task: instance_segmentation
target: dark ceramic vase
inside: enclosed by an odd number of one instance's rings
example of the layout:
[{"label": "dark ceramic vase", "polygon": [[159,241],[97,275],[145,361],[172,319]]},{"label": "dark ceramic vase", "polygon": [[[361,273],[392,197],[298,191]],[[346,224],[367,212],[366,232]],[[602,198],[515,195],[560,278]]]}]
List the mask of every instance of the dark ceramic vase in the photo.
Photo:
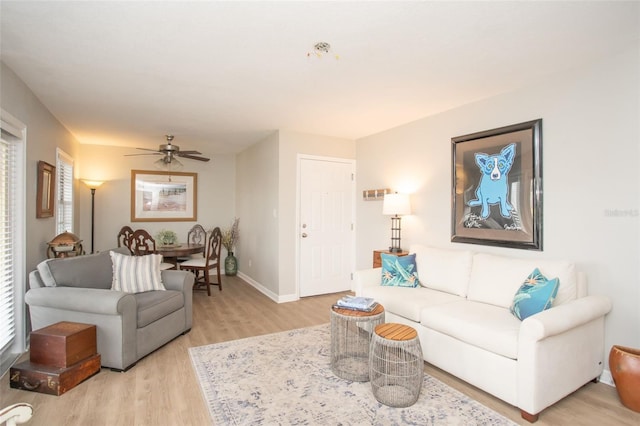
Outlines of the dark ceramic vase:
[{"label": "dark ceramic vase", "polygon": [[623,405],[636,412],[640,412],[640,350],[621,346],[614,345],[611,350],[609,356],[609,363],[610,369],[618,394]]},{"label": "dark ceramic vase", "polygon": [[230,276],[235,276],[237,273],[237,260],[233,253],[233,252],[230,251],[225,259],[224,265],[225,269],[225,275]]}]

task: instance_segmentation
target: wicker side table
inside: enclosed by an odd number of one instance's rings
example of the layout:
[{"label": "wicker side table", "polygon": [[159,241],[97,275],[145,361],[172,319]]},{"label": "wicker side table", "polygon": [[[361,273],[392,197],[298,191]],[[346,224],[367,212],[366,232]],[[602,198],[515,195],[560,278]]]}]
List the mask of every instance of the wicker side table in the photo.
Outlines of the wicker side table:
[{"label": "wicker side table", "polygon": [[418,399],[422,385],[424,374],[424,367],[422,350],[416,330],[409,326],[393,323],[389,323],[376,326],[372,337],[370,353],[370,377],[373,394],[380,403],[393,407],[407,407],[413,405]]},{"label": "wicker side table", "polygon": [[331,312],[331,370],[338,376],[347,380],[365,382],[369,380],[369,352],[372,333],[375,327],[384,322],[384,307],[380,304],[371,312],[357,311],[332,307]]}]

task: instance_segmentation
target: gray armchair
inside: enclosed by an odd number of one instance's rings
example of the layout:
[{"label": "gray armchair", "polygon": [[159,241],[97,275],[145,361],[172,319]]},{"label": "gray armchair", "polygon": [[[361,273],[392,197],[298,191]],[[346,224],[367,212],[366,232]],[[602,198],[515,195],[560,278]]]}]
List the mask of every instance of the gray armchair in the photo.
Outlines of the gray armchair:
[{"label": "gray armchair", "polygon": [[[113,270],[109,250],[97,254],[61,259],[52,259],[42,262],[29,276],[29,290],[24,298],[29,306],[32,328],[39,329],[60,321],[70,321],[97,325],[97,349],[101,356],[101,365],[116,370],[126,370],[134,365],[138,360],[180,335],[190,331],[192,323],[192,292],[194,277],[190,272],[171,270],[162,271],[162,280],[166,291],[149,291],[135,294],[111,290]],[[123,247],[112,251],[124,254],[130,254],[127,248]]]}]

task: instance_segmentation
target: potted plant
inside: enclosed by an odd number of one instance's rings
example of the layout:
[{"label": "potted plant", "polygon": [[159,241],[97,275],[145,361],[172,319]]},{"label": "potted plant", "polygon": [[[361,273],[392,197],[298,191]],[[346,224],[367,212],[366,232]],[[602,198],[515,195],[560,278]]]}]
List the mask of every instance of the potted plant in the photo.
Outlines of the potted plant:
[{"label": "potted plant", "polygon": [[234,255],[233,251],[236,243],[239,236],[239,232],[238,228],[239,218],[235,218],[232,225],[222,231],[222,243],[226,250],[228,254],[225,260],[225,275],[232,276],[237,274],[237,260]]},{"label": "potted plant", "polygon": [[157,233],[155,237],[156,241],[163,245],[167,246],[168,245],[173,245],[177,243],[178,239],[178,238],[177,234],[173,231],[169,230],[165,230],[163,229]]}]

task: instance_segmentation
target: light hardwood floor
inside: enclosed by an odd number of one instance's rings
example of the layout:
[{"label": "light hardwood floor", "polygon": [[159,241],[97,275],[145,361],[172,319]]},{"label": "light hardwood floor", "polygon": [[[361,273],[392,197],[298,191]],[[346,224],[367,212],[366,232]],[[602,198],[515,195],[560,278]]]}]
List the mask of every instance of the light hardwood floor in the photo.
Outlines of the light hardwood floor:
[{"label": "light hardwood floor", "polygon": [[[193,329],[189,334],[180,337],[145,358],[125,374],[104,369],[95,376],[59,397],[11,389],[7,373],[0,382],[0,408],[18,402],[26,402],[34,405],[35,413],[28,425],[84,425],[136,425],[210,425],[209,416],[193,371],[187,349],[196,346],[321,324],[329,322],[329,307],[341,295],[335,294],[305,298],[296,302],[276,304],[237,277],[223,277],[223,292],[214,287],[210,298],[203,292],[194,293]],[[615,389],[605,384],[590,383],[573,394],[542,412],[536,425],[640,425],[640,415],[620,405]],[[424,366],[426,372],[520,424],[529,424],[520,418],[519,410],[479,390],[428,364]]]}]

